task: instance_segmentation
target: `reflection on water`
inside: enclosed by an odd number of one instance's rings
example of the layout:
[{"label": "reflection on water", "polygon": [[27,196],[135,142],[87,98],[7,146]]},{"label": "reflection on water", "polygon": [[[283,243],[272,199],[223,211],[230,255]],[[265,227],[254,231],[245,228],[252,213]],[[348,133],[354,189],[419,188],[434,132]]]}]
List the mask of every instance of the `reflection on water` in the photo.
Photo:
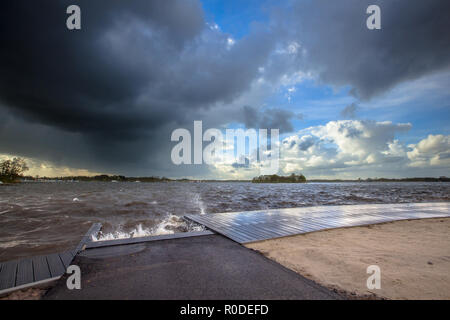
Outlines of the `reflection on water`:
[{"label": "reflection on water", "polygon": [[211,213],[320,205],[341,205],[345,204],[450,201],[450,183],[328,183],[282,184],[222,183],[188,183],[182,182],[158,183],[59,182],[61,183],[25,183],[14,185],[0,186],[0,262],[20,257],[59,251],[75,246],[93,222],[103,223],[103,233],[99,239],[108,239],[172,233],[194,230],[195,225],[188,225],[181,217],[185,214],[207,214]]}]

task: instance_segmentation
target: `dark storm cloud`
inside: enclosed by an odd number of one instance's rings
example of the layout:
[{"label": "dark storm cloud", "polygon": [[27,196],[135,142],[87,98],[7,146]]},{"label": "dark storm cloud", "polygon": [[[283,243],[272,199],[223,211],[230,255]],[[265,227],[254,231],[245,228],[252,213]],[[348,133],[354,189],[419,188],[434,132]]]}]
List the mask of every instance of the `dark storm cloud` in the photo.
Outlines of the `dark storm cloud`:
[{"label": "dark storm cloud", "polygon": [[[1,25],[2,49],[0,55],[0,95],[2,102],[17,114],[28,119],[59,127],[65,130],[123,136],[138,134],[148,126],[156,125],[170,116],[170,109],[162,111],[164,102],[149,112],[152,101],[139,101],[139,96],[146,86],[150,86],[166,75],[164,69],[167,59],[163,56],[179,51],[184,41],[189,41],[203,29],[202,13],[197,3],[192,1],[167,1],[160,4],[153,1],[77,1],[82,10],[82,31],[70,31],[65,28],[65,9],[72,1],[44,1],[16,1],[1,5],[2,14]],[[134,130],[122,130],[125,126]],[[179,22],[182,17],[186,25]]]},{"label": "dark storm cloud", "polygon": [[184,109],[204,107],[219,101],[228,101],[247,88],[270,46],[257,34],[238,44],[231,50],[227,50],[223,44],[226,40],[225,36],[211,32],[204,32],[205,24],[200,6],[197,1],[89,1],[76,2],[82,9],[82,31],[68,31],[65,27],[65,8],[71,1],[43,1],[39,2],[17,1],[2,5],[3,18],[1,24],[3,47],[0,58],[2,71],[0,93],[3,103],[13,109],[17,114],[68,130],[111,134],[111,129],[116,130],[124,125],[134,129],[116,133],[120,135],[140,134],[150,126],[156,126],[171,120],[183,120]]},{"label": "dark storm cloud", "polygon": [[[129,167],[130,163],[160,165],[170,161],[170,133],[174,128],[191,124],[195,115],[205,113],[215,103],[231,101],[247,89],[271,50],[273,44],[266,31],[255,28],[252,33],[231,47],[227,47],[227,35],[207,27],[200,2],[195,0],[150,1],[146,0],[120,1],[77,1],[82,13],[82,30],[70,31],[65,27],[66,9],[74,1],[56,1],[52,0],[30,1],[19,0],[1,3],[0,33],[3,48],[0,52],[0,104],[10,117],[10,125],[3,128],[1,152],[28,155],[58,161],[58,153],[70,158],[72,166],[85,166],[87,158],[102,165],[98,170],[115,165]],[[30,130],[20,131],[28,125],[34,124],[36,129],[52,128],[54,135],[38,132],[27,138]],[[60,136],[65,136],[70,147],[58,149]],[[35,148],[30,148],[27,139],[35,142]],[[45,137],[45,141],[35,141],[37,136]],[[11,135],[13,131],[20,135]],[[161,159],[162,151],[166,155]]]},{"label": "dark storm cloud", "polygon": [[292,120],[297,119],[302,119],[302,115],[287,110],[275,108],[270,109],[260,110],[250,106],[244,106],[242,109],[243,117],[242,121],[247,128],[262,129],[279,129],[281,133],[291,132],[295,130],[294,129],[292,124]]},{"label": "dark storm cloud", "polygon": [[[415,79],[431,72],[448,68],[450,64],[450,38],[448,34],[450,27],[450,1],[445,0],[413,1],[369,0],[341,0],[337,1],[321,0],[295,1],[289,17],[283,14],[277,17],[285,33],[291,35],[307,53],[299,52],[299,60],[300,68],[318,74],[323,82],[340,86],[351,85],[355,95],[363,99],[368,99],[393,87],[403,81]],[[369,30],[366,26],[366,8],[373,3],[381,7],[381,30]]]}]

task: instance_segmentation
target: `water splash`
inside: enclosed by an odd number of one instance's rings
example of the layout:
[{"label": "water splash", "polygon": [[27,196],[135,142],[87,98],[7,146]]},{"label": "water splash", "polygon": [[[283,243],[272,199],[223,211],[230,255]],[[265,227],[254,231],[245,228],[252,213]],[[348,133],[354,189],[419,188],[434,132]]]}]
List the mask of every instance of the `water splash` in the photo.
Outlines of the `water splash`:
[{"label": "water splash", "polygon": [[152,235],[158,235],[173,234],[176,229],[181,227],[182,224],[184,224],[184,220],[183,220],[179,217],[175,215],[169,215],[168,218],[167,218],[160,223],[154,228],[152,230]]},{"label": "water splash", "polygon": [[194,195],[193,200],[195,204],[200,210],[200,214],[202,215],[206,214],[206,208],[204,203],[201,198],[200,193],[199,195],[198,193]]},{"label": "water splash", "polygon": [[147,228],[142,226],[142,224],[138,224],[135,228],[128,232],[119,229],[113,232],[108,233],[104,233],[100,232],[98,236],[99,237],[91,236],[92,241],[100,241],[122,239],[142,237],[151,236],[171,234],[175,233],[174,229],[175,230],[182,228],[182,227],[187,228],[185,221],[179,217],[175,215],[170,215],[156,226],[152,228]]},{"label": "water splash", "polygon": [[124,239],[137,237],[141,237],[150,236],[151,234],[151,230],[142,227],[142,224],[138,224],[136,228],[129,232],[118,230],[108,233],[104,233],[100,232],[97,236],[92,235],[91,238],[92,241],[104,241],[109,240]]}]

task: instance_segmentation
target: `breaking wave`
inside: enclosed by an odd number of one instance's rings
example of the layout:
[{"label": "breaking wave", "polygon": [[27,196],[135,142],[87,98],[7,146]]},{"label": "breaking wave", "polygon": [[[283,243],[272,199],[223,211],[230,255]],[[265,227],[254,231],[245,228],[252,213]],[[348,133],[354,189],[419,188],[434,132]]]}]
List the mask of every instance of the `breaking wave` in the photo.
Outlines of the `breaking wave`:
[{"label": "breaking wave", "polygon": [[175,215],[169,215],[168,217],[154,227],[143,227],[142,224],[138,224],[136,227],[129,231],[124,231],[120,229],[112,232],[103,233],[101,230],[97,236],[91,236],[92,241],[100,241],[122,239],[134,238],[152,236],[172,234],[176,232],[195,231],[200,231],[204,229],[202,226],[195,225],[188,222]]}]

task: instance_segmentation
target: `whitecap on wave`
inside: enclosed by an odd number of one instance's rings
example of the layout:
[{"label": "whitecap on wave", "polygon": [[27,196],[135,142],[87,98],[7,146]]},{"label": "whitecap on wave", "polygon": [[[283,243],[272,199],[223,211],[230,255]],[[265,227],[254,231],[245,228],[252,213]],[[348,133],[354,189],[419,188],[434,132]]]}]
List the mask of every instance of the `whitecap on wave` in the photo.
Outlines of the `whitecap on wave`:
[{"label": "whitecap on wave", "polygon": [[178,216],[174,215],[170,215],[157,225],[151,228],[143,227],[142,224],[138,224],[135,228],[130,231],[117,230],[113,232],[105,233],[100,232],[97,236],[92,236],[92,241],[100,241],[122,239],[152,236],[171,234],[175,233],[179,229],[188,229],[191,231],[199,231],[204,229],[200,226],[188,226],[186,222]]}]

